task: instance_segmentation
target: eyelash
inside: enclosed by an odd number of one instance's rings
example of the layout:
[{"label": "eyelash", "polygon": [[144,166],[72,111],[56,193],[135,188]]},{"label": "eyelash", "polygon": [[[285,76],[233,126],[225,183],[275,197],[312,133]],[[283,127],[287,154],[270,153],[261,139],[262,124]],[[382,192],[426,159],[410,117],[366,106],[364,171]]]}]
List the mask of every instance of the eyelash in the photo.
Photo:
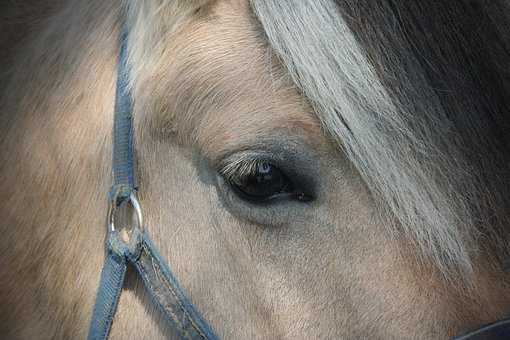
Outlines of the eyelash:
[{"label": "eyelash", "polygon": [[279,199],[292,199],[297,201],[306,202],[312,200],[312,196],[307,194],[276,165],[270,161],[262,159],[242,159],[231,163],[223,167],[220,172],[230,187],[241,199],[254,203],[270,202]]},{"label": "eyelash", "polygon": [[228,181],[238,180],[242,178],[250,175],[254,175],[257,169],[262,163],[271,163],[263,159],[241,159],[229,163],[222,167],[219,173]]}]

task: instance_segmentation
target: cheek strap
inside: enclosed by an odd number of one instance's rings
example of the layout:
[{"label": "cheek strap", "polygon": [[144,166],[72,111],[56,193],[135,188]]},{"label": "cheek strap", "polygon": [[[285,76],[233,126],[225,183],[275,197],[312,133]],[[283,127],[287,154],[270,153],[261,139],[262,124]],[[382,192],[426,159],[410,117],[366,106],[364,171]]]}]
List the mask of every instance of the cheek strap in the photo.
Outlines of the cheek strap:
[{"label": "cheek strap", "polygon": [[[159,254],[146,232],[143,231],[142,211],[136,195],[138,189],[135,179],[135,163],[133,123],[133,100],[130,92],[127,42],[128,33],[124,26],[121,36],[115,104],[113,140],[113,173],[114,183],[110,192],[110,206],[108,214],[106,257],[102,271],[88,336],[88,340],[102,340],[107,339],[114,317],[124,282],[127,266],[131,265],[141,278],[147,291],[165,319],[180,335],[182,339],[218,339],[215,334],[186,296],[169,267]],[[119,228],[115,224],[116,213],[122,204],[130,204],[137,218],[137,224]]]},{"label": "cheek strap", "polygon": [[101,275],[100,283],[89,331],[88,339],[100,340],[107,339],[122,290],[126,271],[128,265],[132,265],[142,280],[147,291],[165,319],[178,333],[182,339],[212,340],[217,338],[213,331],[190,302],[174,276],[157,251],[154,245],[146,233],[141,233],[138,227],[132,231],[127,243],[117,231],[110,232],[108,238],[107,254]]}]

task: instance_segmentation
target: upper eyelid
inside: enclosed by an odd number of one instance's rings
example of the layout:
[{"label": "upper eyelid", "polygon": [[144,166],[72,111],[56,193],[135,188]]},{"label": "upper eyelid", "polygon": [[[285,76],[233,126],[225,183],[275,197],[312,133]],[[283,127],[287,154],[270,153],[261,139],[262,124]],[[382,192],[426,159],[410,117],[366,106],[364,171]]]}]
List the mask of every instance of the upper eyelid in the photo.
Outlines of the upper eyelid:
[{"label": "upper eyelid", "polygon": [[263,152],[258,152],[251,151],[247,152],[243,152],[229,156],[220,163],[218,167],[218,172],[227,178],[238,177],[245,175],[253,174],[259,165],[264,162],[272,163],[276,163],[274,159],[267,153]]}]

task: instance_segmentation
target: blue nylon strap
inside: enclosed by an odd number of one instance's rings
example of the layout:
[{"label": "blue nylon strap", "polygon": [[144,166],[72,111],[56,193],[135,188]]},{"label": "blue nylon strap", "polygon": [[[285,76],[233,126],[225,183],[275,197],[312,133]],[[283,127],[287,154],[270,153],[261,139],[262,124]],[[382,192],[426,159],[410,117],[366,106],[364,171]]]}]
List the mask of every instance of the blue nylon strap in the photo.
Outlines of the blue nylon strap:
[{"label": "blue nylon strap", "polygon": [[136,190],[134,157],[133,108],[133,101],[130,89],[129,80],[128,46],[127,41],[128,38],[127,29],[123,29],[121,34],[120,47],[119,64],[117,70],[117,78],[113,138],[113,168],[114,186],[115,190],[122,190],[121,197],[127,197],[131,191]]},{"label": "blue nylon strap", "polygon": [[88,335],[88,340],[103,340],[107,339],[120,296],[128,263],[134,266],[141,278],[147,291],[167,322],[175,328],[182,339],[195,340],[217,340],[217,337],[186,296],[168,266],[158,253],[154,245],[146,233],[141,233],[139,229],[134,229],[130,237],[129,243],[125,243],[116,231],[109,233],[107,255],[101,276],[100,285],[98,292]]},{"label": "blue nylon strap", "polygon": [[125,256],[119,256],[109,250],[102,270],[100,282],[100,288],[98,291],[89,330],[88,337],[89,340],[107,339],[108,335],[117,306],[119,297],[121,292],[127,267]]},{"label": "blue nylon strap", "polygon": [[137,260],[133,263],[153,301],[157,305],[167,321],[177,329],[183,339],[209,339],[211,340],[218,339],[210,327],[202,318],[200,314],[189,301],[169,268],[161,257],[147,234],[144,232],[140,255]]},{"label": "blue nylon strap", "polygon": [[476,330],[463,335],[462,336],[454,337],[453,340],[499,340],[510,339],[510,319],[504,319],[482,327]]},{"label": "blue nylon strap", "polygon": [[88,340],[102,340],[107,339],[120,297],[127,267],[128,261],[136,261],[140,253],[142,241],[142,234],[136,227],[131,234],[128,242],[124,242],[117,231],[113,231],[108,234],[107,245],[107,252],[104,266],[101,275],[100,283],[93,312],[88,336]]},{"label": "blue nylon strap", "polygon": [[[139,228],[144,226],[133,227],[129,236],[129,241],[125,242],[114,227],[115,209],[123,202],[136,199],[136,189],[134,155],[133,124],[133,100],[130,92],[127,41],[127,30],[123,29],[121,37],[115,104],[113,142],[113,171],[114,183],[110,191],[110,203],[113,210],[109,213],[112,218],[107,237],[107,253],[101,277],[88,335],[88,340],[103,340],[107,339],[120,297],[128,264],[132,264],[140,276],[153,301],[168,322],[175,327],[183,339],[218,340],[212,330],[189,301],[169,268],[159,254],[147,234],[141,232]],[[141,223],[141,213],[138,221]]]},{"label": "blue nylon strap", "polygon": [[[129,87],[129,74],[127,40],[128,36],[127,31],[123,26],[120,39],[120,50],[117,71],[116,94],[114,112],[113,143],[113,185],[109,194],[110,201],[114,198],[120,200],[111,204],[118,205],[129,196],[131,192],[135,190],[134,171],[134,151],[132,117],[132,109],[133,103]],[[113,246],[120,243],[116,232],[109,231],[107,238],[107,252],[94,307],[88,336],[88,340],[102,340],[107,339],[120,296],[127,267],[127,251]]]}]

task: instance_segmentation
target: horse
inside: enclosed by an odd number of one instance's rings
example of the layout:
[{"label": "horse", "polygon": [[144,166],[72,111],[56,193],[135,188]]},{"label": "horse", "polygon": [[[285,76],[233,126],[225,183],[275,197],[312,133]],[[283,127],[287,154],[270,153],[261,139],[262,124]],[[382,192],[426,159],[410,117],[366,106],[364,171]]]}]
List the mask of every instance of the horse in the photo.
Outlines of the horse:
[{"label": "horse", "polygon": [[[0,167],[1,223],[0,253],[0,336],[4,339],[78,339],[87,335],[103,262],[107,208],[106,192],[111,183],[112,131],[120,30],[124,23],[128,29],[129,87],[132,93],[139,197],[144,213],[145,227],[191,301],[221,339],[446,339],[505,317],[510,305],[510,278],[507,272],[510,200],[509,113],[510,103],[510,6],[504,0],[376,1],[332,0],[299,1],[241,0],[50,0],[1,3]],[[129,269],[110,334],[111,339],[176,338],[175,330],[165,323],[133,270]]]}]

